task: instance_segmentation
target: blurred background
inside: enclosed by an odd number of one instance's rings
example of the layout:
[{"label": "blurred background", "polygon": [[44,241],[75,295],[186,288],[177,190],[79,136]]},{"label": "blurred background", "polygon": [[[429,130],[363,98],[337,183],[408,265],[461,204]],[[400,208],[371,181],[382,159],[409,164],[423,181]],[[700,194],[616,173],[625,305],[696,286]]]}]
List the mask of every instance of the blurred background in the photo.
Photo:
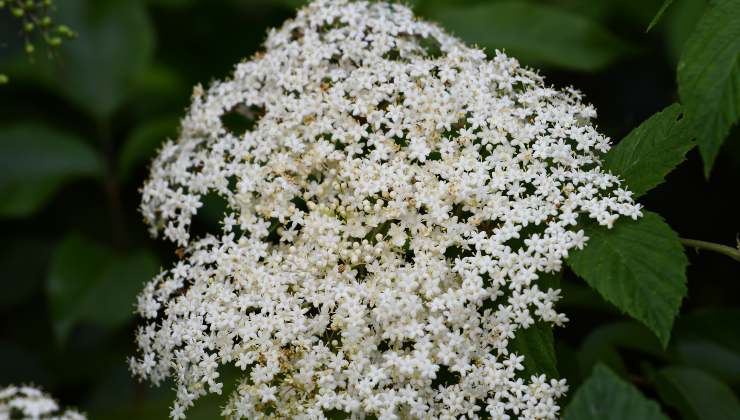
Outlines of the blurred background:
[{"label": "blurred background", "polygon": [[[138,210],[139,190],[146,176],[148,163],[162,140],[176,136],[178,122],[188,104],[193,85],[227,77],[235,64],[257,52],[267,30],[293,16],[300,0],[57,0],[51,17],[78,33],[77,39],[65,41],[52,57],[41,42],[31,57],[26,54],[22,22],[0,8],[0,72],[9,79],[0,88],[0,385],[30,383],[44,387],[65,404],[78,407],[95,419],[164,419],[173,396],[170,383],[156,388],[130,379],[126,358],[134,353],[134,299],[144,282],[177,259],[173,245],[149,237]],[[440,22],[449,31],[492,52],[496,47],[541,70],[550,85],[577,87],[598,110],[597,125],[616,142],[655,112],[676,101],[675,68],[683,43],[705,7],[705,0],[677,0],[649,33],[645,30],[663,0],[552,0],[532,1],[420,0],[410,3],[418,15]],[[733,418],[710,395],[740,391],[740,309],[740,265],[725,256],[689,251],[689,291],[667,350],[646,330],[622,315],[568,272],[563,282],[564,299],[560,308],[571,320],[566,329],[555,330],[559,370],[575,390],[597,361],[604,362],[661,404],[665,412],[676,418],[705,418],[714,409],[718,419]],[[646,207],[663,215],[680,236],[734,245],[740,224],[737,200],[740,169],[740,130],[736,127],[721,152],[710,178],[705,179],[697,150],[662,185],[642,198]],[[222,204],[210,199],[193,227],[196,232],[216,228]],[[223,400],[210,396],[189,412],[194,419],[215,419]],[[704,394],[706,407],[688,406],[681,395]],[[667,365],[688,367],[680,374],[664,373]]]}]

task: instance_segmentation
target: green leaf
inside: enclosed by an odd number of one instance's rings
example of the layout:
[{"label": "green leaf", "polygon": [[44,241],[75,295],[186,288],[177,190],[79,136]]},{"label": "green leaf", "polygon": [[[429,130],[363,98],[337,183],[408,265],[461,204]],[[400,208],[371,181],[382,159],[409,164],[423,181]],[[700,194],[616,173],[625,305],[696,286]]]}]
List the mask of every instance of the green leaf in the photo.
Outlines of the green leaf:
[{"label": "green leaf", "polygon": [[740,419],[740,403],[732,390],[723,383],[704,371],[688,367],[672,366],[660,370],[657,376],[657,391],[666,404],[677,409],[685,419],[714,419],[733,420]]},{"label": "green leaf", "polygon": [[521,329],[517,331],[516,336],[511,343],[510,350],[525,357],[524,364],[524,370],[521,375],[527,379],[532,376],[544,374],[551,378],[555,378],[559,376],[557,368],[557,360],[555,354],[553,332],[553,326],[540,322],[538,322],[525,329]]},{"label": "green leaf", "polygon": [[568,262],[573,271],[618,308],[641,322],[654,332],[664,347],[668,344],[672,325],[686,292],[686,269],[688,262],[676,233],[657,214],[645,211],[643,217],[637,220],[619,220],[611,230],[598,226],[587,226],[584,233],[590,238],[583,250],[577,250],[571,253]]},{"label": "green leaf", "polygon": [[[525,329],[518,330],[515,337],[510,344],[510,350],[525,357],[523,364],[525,369],[521,373],[524,378],[529,379],[533,374],[537,376],[543,374],[551,378],[559,377],[557,366],[557,360],[554,345],[553,326],[543,322],[539,321]],[[559,288],[561,273],[555,274],[544,274],[540,276],[537,283],[540,289],[545,290]]]},{"label": "green leaf", "polygon": [[643,326],[632,321],[624,321],[602,325],[592,331],[583,341],[579,350],[579,360],[582,371],[587,372],[598,363],[603,363],[620,373],[627,371],[618,350],[623,349],[631,350],[650,355],[658,359],[665,359],[665,354],[660,343],[650,331]]},{"label": "green leaf", "polygon": [[111,262],[113,258],[112,252],[106,249],[77,236],[73,236],[65,239],[55,250],[47,280],[47,290],[50,300],[50,305],[55,331],[60,338],[64,338],[75,322],[85,317],[84,302],[98,283],[106,268]]},{"label": "green leaf", "polygon": [[524,1],[507,1],[471,6],[451,5],[430,10],[432,17],[465,41],[491,50],[500,49],[528,64],[545,65],[583,71],[594,71],[605,67],[631,50],[626,44],[600,25],[585,18],[548,5]]},{"label": "green leaf", "polygon": [[123,324],[133,317],[135,297],[142,285],[156,274],[158,267],[157,259],[145,250],[131,255],[117,255],[112,251],[78,236],[70,236],[58,245],[53,257],[47,280],[47,288],[55,332],[62,341],[76,323],[83,321],[102,326],[112,328]]},{"label": "green leaf", "polygon": [[98,1],[94,0],[68,0],[59,3],[58,21],[64,22],[78,33],[78,37],[74,40],[63,44],[58,58],[46,63],[45,67],[55,88],[71,101],[97,118],[107,118],[128,99],[128,95],[137,78],[149,64],[153,53],[154,43],[154,32],[145,8],[141,1],[131,0]]},{"label": "green leaf", "polygon": [[706,309],[698,311],[679,317],[674,330],[674,343],[675,351],[682,364],[702,369],[725,381],[735,384],[740,383],[740,337],[737,333],[737,325],[740,325],[740,309]]},{"label": "green leaf", "polygon": [[670,5],[673,3],[673,0],[665,0],[660,8],[656,14],[651,21],[646,30],[646,32],[648,32],[656,25]]},{"label": "green leaf", "polygon": [[29,215],[43,206],[66,182],[79,177],[101,175],[103,166],[102,161],[93,150],[78,137],[38,124],[22,124],[0,130],[0,165],[3,169],[0,173],[0,216],[9,217],[20,217]]},{"label": "green leaf", "polygon": [[606,367],[602,365],[596,365],[592,374],[581,386],[575,394],[572,401],[565,410],[563,420],[591,420],[595,419],[604,420],[612,419],[617,420],[629,419],[652,420],[668,420],[667,416],[662,413],[658,404],[642,395],[638,389],[623,380]]},{"label": "green leaf", "polygon": [[149,252],[142,249],[132,254],[114,258],[104,272],[93,291],[94,295],[85,301],[85,308],[86,320],[96,324],[112,328],[125,323],[133,317],[135,307],[136,297],[143,287],[144,283],[152,279],[159,270],[159,264],[156,258]]},{"label": "green leaf", "polygon": [[698,21],[701,17],[707,4],[707,0],[681,0],[672,6],[664,18],[665,22],[663,29],[668,53],[672,63],[677,64],[687,39],[692,33]]},{"label": "green leaf", "polygon": [[685,160],[685,155],[694,145],[691,132],[679,104],[674,104],[655,114],[632,131],[623,139],[606,155],[605,168],[622,177],[631,191],[638,197],[664,181],[664,177],[678,165]]},{"label": "green leaf", "polygon": [[723,142],[728,135],[732,126],[740,119],[740,3],[736,0],[716,0],[711,2],[686,43],[677,68],[678,89],[681,101],[697,137],[697,142],[704,161],[705,174],[708,178],[717,155]]},{"label": "green leaf", "polygon": [[176,135],[179,120],[175,117],[167,117],[148,122],[139,126],[134,129],[124,144],[119,157],[119,172],[122,179],[128,178],[132,170],[136,165],[153,158],[156,150],[167,138],[172,138]]},{"label": "green leaf", "polygon": [[567,311],[582,310],[586,310],[592,313],[618,314],[619,312],[612,304],[606,301],[592,288],[584,282],[574,277],[562,283],[561,288],[561,298],[558,302],[558,307],[563,308]]}]

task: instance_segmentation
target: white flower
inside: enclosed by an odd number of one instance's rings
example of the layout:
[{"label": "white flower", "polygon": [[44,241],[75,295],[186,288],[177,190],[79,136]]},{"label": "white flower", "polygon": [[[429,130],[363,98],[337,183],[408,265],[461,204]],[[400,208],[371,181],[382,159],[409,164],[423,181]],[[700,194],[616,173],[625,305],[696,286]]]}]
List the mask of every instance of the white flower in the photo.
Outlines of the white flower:
[{"label": "white flower", "polygon": [[[610,227],[619,216],[640,217],[640,209],[616,177],[600,169],[600,158],[610,143],[587,122],[596,114],[574,90],[560,91],[546,86],[541,77],[498,51],[491,60],[429,23],[416,20],[407,7],[379,2],[318,0],[298,12],[297,17],[269,34],[264,51],[237,66],[233,78],[194,92],[192,106],[183,120],[179,140],[165,144],[144,187],[141,210],[152,231],[184,247],[183,260],[151,281],[139,297],[139,312],[146,321],[137,338],[140,354],[130,362],[134,374],[157,383],[172,376],[178,389],[171,416],[180,419],[195,400],[209,392],[221,392],[220,367],[233,364],[245,372],[223,414],[233,418],[322,418],[328,409],[387,418],[511,418],[555,418],[559,411],[557,400],[568,390],[564,381],[542,376],[526,378],[520,373],[527,361],[508,346],[519,331],[539,321],[561,326],[568,318],[554,309],[560,292],[538,284],[542,274],[557,272],[571,249],[588,246],[581,225],[589,219]],[[228,204],[221,231],[191,239],[190,224],[208,193],[218,193]],[[241,113],[253,127],[240,133],[223,125],[222,116],[228,112]]]},{"label": "white flower", "polygon": [[0,420],[20,419],[33,420],[84,420],[87,418],[82,414],[73,409],[61,410],[55,400],[37,388],[29,386],[23,386],[19,387],[13,385],[0,389]]}]

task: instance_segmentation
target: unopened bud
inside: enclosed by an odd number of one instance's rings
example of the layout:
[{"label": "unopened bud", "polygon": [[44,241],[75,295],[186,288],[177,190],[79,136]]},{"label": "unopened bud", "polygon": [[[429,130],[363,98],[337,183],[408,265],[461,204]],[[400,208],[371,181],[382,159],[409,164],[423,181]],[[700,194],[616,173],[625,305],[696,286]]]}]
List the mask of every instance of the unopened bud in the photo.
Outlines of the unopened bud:
[{"label": "unopened bud", "polygon": [[59,25],[57,28],[57,32],[61,35],[70,38],[75,37],[76,35],[68,26],[64,25]]},{"label": "unopened bud", "polygon": [[52,47],[57,47],[61,45],[62,41],[63,40],[59,37],[52,37],[48,39],[47,40],[47,44]]}]

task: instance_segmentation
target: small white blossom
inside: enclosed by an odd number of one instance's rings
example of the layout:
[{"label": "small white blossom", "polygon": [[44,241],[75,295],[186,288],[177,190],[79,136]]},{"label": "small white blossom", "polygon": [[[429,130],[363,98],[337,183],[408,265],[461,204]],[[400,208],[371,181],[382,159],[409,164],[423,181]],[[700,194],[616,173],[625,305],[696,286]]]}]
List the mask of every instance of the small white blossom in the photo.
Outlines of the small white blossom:
[{"label": "small white blossom", "polygon": [[[222,414],[232,418],[322,418],[331,410],[381,418],[556,418],[559,398],[568,390],[564,379],[522,376],[524,358],[509,347],[518,332],[538,322],[561,326],[568,318],[554,309],[560,292],[540,285],[543,274],[558,272],[570,250],[588,245],[581,226],[588,220],[610,227],[619,216],[641,217],[640,208],[616,178],[601,168],[600,158],[610,144],[589,122],[596,112],[573,90],[560,91],[546,86],[540,76],[498,51],[490,61],[482,51],[467,46],[434,25],[415,19],[407,7],[379,2],[318,0],[299,11],[297,17],[269,33],[263,52],[237,66],[232,79],[194,90],[192,106],[183,120],[179,140],[164,145],[144,186],[141,210],[152,231],[183,247],[182,260],[150,282],[138,298],[138,312],[147,321],[138,334],[139,355],[130,361],[133,374],[157,383],[172,376],[178,391],[170,416],[180,419],[199,396],[222,391],[219,368],[233,364],[245,372]],[[188,230],[205,194],[216,193],[229,203],[220,231],[192,239]],[[236,112],[248,119],[252,127],[239,133],[224,126],[223,115]]]},{"label": "small white blossom", "polygon": [[85,420],[86,416],[73,409],[61,410],[55,400],[37,388],[29,386],[11,386],[0,389],[0,420],[20,419],[29,420]]}]

